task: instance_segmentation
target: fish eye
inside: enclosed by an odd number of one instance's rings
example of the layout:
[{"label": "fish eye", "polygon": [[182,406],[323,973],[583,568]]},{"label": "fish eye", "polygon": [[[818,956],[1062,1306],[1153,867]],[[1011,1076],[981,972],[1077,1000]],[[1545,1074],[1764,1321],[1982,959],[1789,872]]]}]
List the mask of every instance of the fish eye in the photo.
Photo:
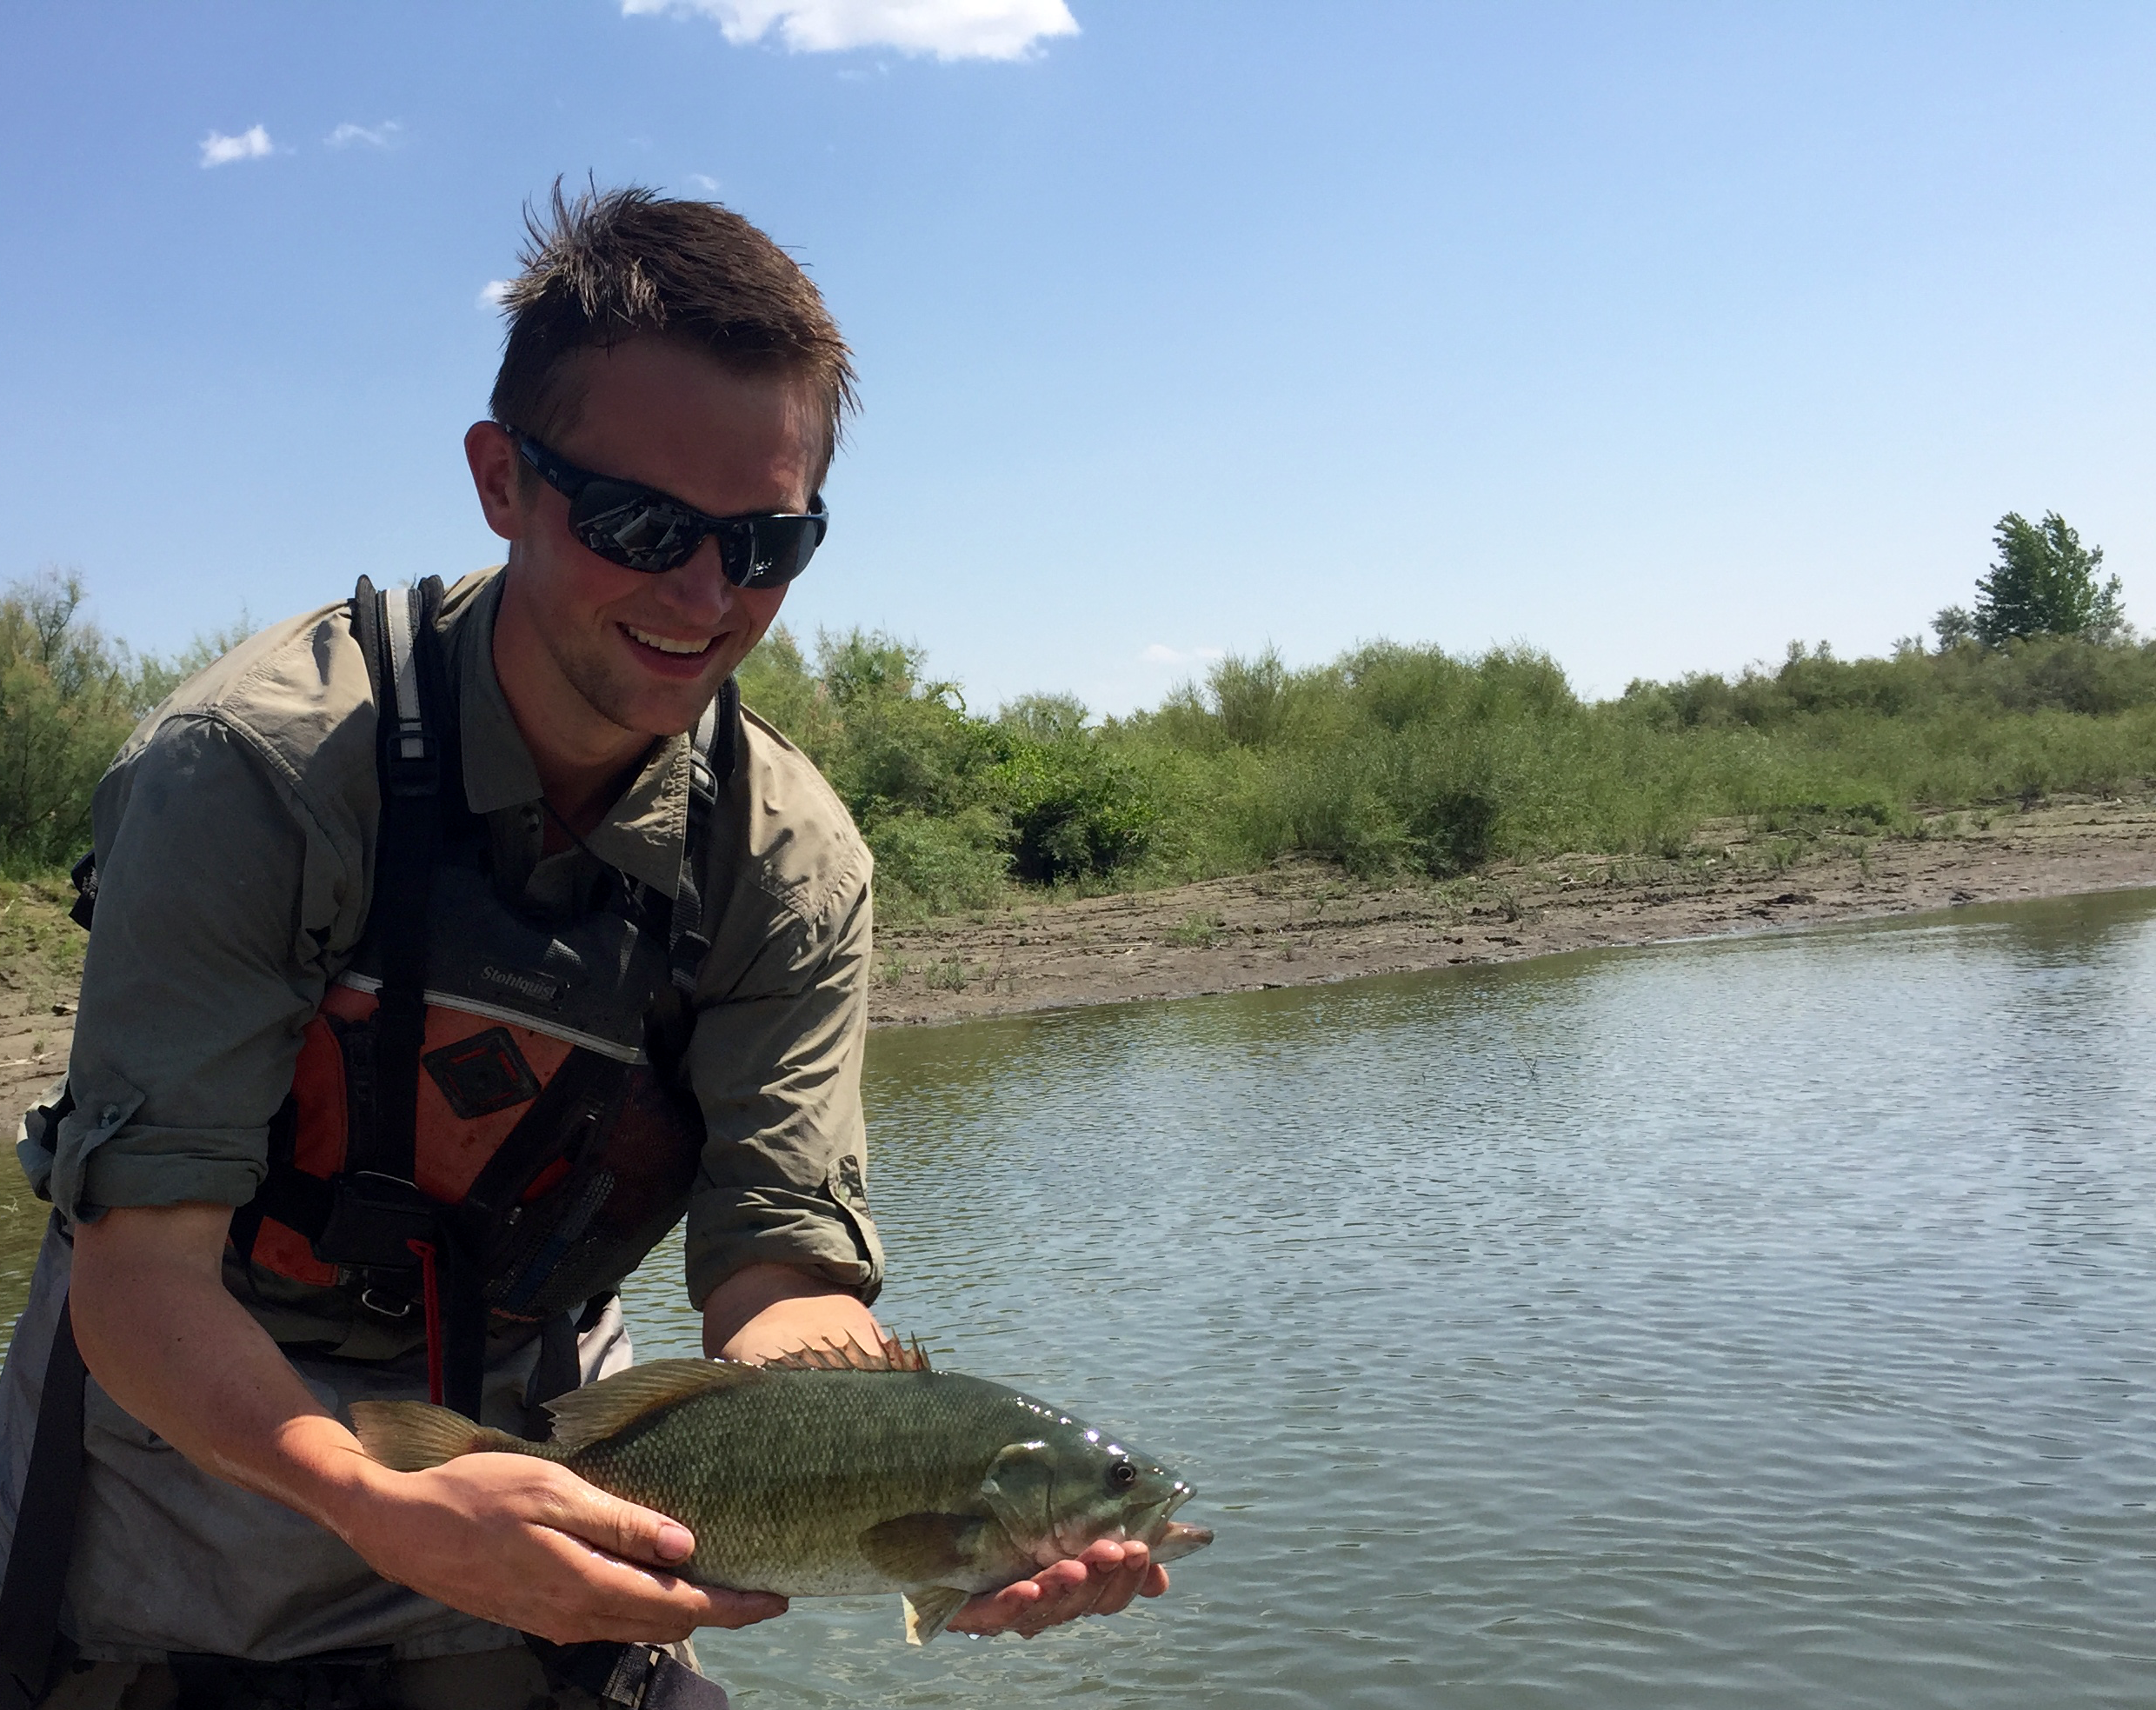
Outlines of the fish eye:
[{"label": "fish eye", "polygon": [[1109,1487],[1119,1490],[1127,1490],[1135,1484],[1139,1476],[1138,1470],[1133,1462],[1127,1459],[1115,1460],[1108,1468],[1107,1477]]}]

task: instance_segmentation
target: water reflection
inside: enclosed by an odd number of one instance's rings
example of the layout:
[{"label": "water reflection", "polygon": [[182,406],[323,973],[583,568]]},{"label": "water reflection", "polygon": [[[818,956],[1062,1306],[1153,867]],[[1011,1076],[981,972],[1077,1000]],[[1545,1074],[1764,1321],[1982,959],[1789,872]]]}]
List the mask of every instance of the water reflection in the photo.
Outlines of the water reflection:
[{"label": "water reflection", "polygon": [[[2156,1455],[2146,1422],[2155,1341],[2156,895],[2140,893],[1868,927],[877,1035],[869,1062],[876,1195],[893,1261],[884,1314],[967,1368],[1029,1387],[1128,1432],[1190,1474],[1221,1542],[1185,1566],[1163,1604],[1035,1642],[903,1648],[890,1604],[808,1604],[769,1627],[703,1648],[744,1705],[1278,1704],[2011,1706],[2156,1700],[2156,1560],[2145,1543]],[[647,1354],[694,1347],[671,1252],[632,1287]]]}]

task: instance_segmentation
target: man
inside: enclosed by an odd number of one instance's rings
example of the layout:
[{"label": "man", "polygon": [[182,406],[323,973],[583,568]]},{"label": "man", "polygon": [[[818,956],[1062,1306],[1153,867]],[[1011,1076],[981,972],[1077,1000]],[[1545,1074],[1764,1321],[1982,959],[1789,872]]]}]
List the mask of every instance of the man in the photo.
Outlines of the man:
[{"label": "man", "polygon": [[[709,1355],[752,1360],[831,1340],[871,1343],[882,1255],[868,1212],[858,1081],[869,948],[868,857],[843,810],[803,757],[723,692],[824,530],[820,491],[852,393],[848,353],[815,289],[769,238],[723,209],[629,190],[555,204],[507,298],[512,322],[491,409],[464,442],[482,508],[509,556],[432,606],[371,594],[266,630],[183,688],[133,735],[97,792],[96,915],[65,1100],[29,1127],[24,1161],[57,1213],[0,1392],[5,1494],[21,1513],[44,1380],[74,1345],[90,1375],[81,1426],[38,1437],[41,1469],[83,1447],[51,1705],[238,1701],[304,1688],[359,1702],[523,1706],[544,1689],[578,1701],[564,1652],[542,1664],[519,1637],[658,1645],[782,1614],[775,1595],[687,1584],[666,1571],[694,1547],[686,1528],[528,1456],[474,1455],[425,1473],[390,1473],[361,1454],[342,1410],[351,1399],[440,1393],[493,1424],[529,1431],[540,1401],[628,1362],[613,1287],[686,1208],[688,1281]],[[960,1630],[1027,1632],[1166,1588],[1142,1547],[1104,1544],[961,1612]],[[13,1546],[26,1565],[56,1560],[52,1525]]]}]

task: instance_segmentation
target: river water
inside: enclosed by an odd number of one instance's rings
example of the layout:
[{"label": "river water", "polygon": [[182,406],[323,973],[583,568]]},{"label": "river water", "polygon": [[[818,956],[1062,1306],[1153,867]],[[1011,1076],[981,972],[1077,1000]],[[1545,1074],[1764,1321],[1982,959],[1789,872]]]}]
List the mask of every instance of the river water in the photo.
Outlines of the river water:
[{"label": "river water", "polygon": [[[1185,1516],[1218,1527],[1214,1548],[1177,1566],[1168,1598],[1035,1640],[902,1646],[895,1600],[801,1603],[785,1620],[700,1644],[743,1707],[1145,1705],[1456,1707],[2139,1705],[2156,1695],[2156,892],[1220,998],[1075,1011],[874,1036],[868,1073],[876,1200],[893,1279],[879,1311],[949,1365],[1015,1383],[1131,1436],[1200,1487]],[[670,1249],[631,1283],[643,1354],[694,1351]],[[4,1285],[18,1297],[35,1225],[17,1214]]]}]

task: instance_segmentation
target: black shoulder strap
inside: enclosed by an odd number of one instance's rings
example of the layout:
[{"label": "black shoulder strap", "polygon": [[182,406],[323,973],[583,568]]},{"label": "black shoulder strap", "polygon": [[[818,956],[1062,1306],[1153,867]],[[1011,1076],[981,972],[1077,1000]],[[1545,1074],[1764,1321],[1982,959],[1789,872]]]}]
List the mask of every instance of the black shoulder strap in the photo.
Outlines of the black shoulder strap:
[{"label": "black shoulder strap", "polygon": [[381,807],[369,918],[380,948],[382,986],[376,1001],[377,1103],[373,1134],[355,1137],[365,1155],[348,1157],[347,1166],[407,1183],[414,1181],[419,1060],[423,1048],[429,914],[432,875],[441,842],[443,707],[448,686],[435,624],[443,594],[439,578],[429,578],[414,589],[376,591],[363,577],[354,597],[355,630],[366,650],[376,689]]},{"label": "black shoulder strap", "polygon": [[[444,592],[438,578],[429,578],[413,589],[380,593],[371,657],[376,696],[381,807],[369,928],[379,948],[381,981],[375,1023],[376,1098],[372,1131],[356,1135],[346,1158],[346,1176],[371,1173],[418,1199],[416,1180],[418,1088],[424,1040],[432,877],[442,842],[445,779],[462,773],[444,748],[444,733],[455,729],[436,625]],[[425,1258],[431,1361],[443,1374],[444,1401],[457,1412],[477,1418],[482,1386],[487,1312],[477,1256],[466,1251],[450,1219],[439,1218]],[[355,596],[355,614],[368,604],[363,578]]]},{"label": "black shoulder strap", "polygon": [[46,1367],[28,1471],[0,1595],[0,1710],[23,1710],[40,1702],[45,1693],[62,1600],[72,1553],[77,1502],[83,1477],[85,1369],[74,1335],[68,1302],[62,1301]]},{"label": "black shoulder strap", "polygon": [[711,826],[720,790],[729,779],[735,765],[740,729],[740,696],[735,680],[729,676],[700,720],[689,743],[690,784],[681,866],[669,923],[669,940],[672,983],[685,995],[693,992],[696,976],[711,944],[703,929],[702,884]]}]

